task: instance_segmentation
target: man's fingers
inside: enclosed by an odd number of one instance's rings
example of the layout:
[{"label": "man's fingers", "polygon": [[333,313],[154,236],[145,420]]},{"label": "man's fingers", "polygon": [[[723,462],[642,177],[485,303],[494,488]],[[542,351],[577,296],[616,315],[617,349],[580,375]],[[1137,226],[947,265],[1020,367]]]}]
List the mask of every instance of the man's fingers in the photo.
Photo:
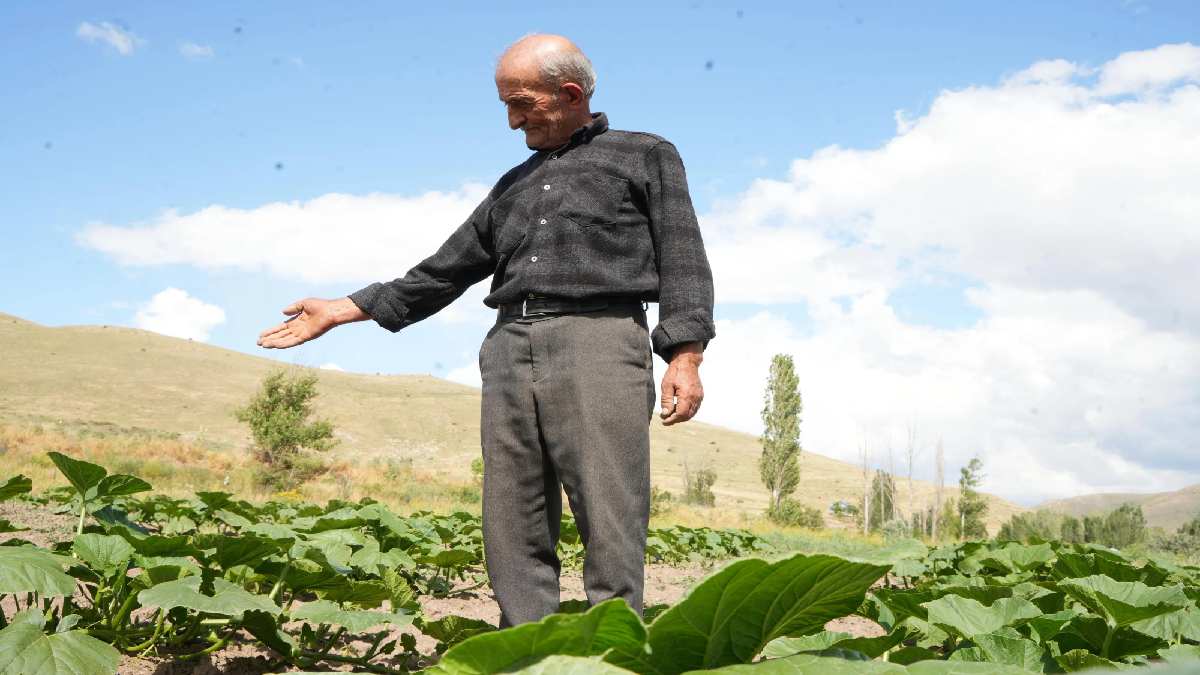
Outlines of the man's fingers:
[{"label": "man's fingers", "polygon": [[666,417],[663,421],[663,425],[671,425],[680,422],[688,421],[695,416],[700,406],[700,399],[692,397],[681,397],[674,409],[673,413]]},{"label": "man's fingers", "polygon": [[283,314],[288,315],[292,315],[302,311],[303,309],[303,301],[299,301],[291,304],[282,310]]},{"label": "man's fingers", "polygon": [[661,409],[660,414],[663,418],[671,414],[677,409],[675,399],[675,393],[676,389],[673,383],[665,381],[661,385],[662,393],[660,399],[660,405]]}]

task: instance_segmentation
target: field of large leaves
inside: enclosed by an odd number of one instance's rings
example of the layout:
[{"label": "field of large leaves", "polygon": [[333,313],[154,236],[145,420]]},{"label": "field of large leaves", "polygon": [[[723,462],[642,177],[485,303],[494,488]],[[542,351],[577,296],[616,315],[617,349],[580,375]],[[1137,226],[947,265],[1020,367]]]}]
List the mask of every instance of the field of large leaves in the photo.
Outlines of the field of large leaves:
[{"label": "field of large leaves", "polygon": [[[421,616],[419,597],[452,595],[483,584],[480,521],[473,515],[417,513],[402,517],[375,502],[308,504],[273,502],[253,505],[224,492],[203,492],[188,500],[149,495],[150,485],[131,475],[110,475],[101,466],[50,453],[71,486],[33,496],[30,480],[17,476],[0,485],[0,499],[28,499],[73,515],[75,534],[42,548],[20,538],[20,524],[0,520],[0,532],[13,533],[0,550],[0,673],[115,673],[123,654],[155,653],[186,661],[250,639],[270,651],[277,671],[339,668],[386,674],[419,670],[450,675],[500,672],[673,674],[698,671],[736,673],[1016,673],[1155,666],[1153,672],[1200,672],[1200,569],[1161,561],[1134,561],[1106,548],[1052,543],[965,543],[931,549],[912,541],[886,550],[868,561],[771,551],[758,537],[745,531],[674,527],[651,531],[646,555],[652,563],[741,557],[700,582],[678,604],[649,607],[642,618],[617,599],[595,605],[565,602],[562,613],[504,631],[478,620],[449,616],[434,621]],[[874,621],[884,634],[866,638],[825,630],[831,620],[854,615]],[[565,517],[559,554],[565,566],[578,566],[584,552],[572,519]],[[419,652],[415,631],[436,640],[436,648]]]}]

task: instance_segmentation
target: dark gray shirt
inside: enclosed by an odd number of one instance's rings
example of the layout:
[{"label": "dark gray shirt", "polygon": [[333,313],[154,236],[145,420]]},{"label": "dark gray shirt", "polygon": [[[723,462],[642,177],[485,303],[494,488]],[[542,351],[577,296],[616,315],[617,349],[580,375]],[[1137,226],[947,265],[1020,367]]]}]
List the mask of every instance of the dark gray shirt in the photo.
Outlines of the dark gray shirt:
[{"label": "dark gray shirt", "polygon": [[492,275],[491,292],[483,301],[488,307],[520,302],[531,293],[572,298],[621,295],[659,303],[659,323],[650,334],[654,352],[667,361],[676,345],[697,340],[705,346],[714,337],[712,276],[678,152],[671,143],[653,134],[609,129],[605,113],[594,113],[591,123],[576,130],[567,144],[556,150],[541,150],[506,173],[466,220],[437,251],[396,280],[368,285],[348,297],[382,327],[394,332],[438,312],[480,280]]}]

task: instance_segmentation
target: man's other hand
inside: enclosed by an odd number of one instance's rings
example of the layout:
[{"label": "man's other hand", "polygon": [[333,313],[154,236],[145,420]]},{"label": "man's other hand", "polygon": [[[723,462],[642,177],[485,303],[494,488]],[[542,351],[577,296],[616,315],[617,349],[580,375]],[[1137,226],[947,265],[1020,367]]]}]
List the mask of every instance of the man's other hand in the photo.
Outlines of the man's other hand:
[{"label": "man's other hand", "polygon": [[703,398],[703,389],[698,370],[703,357],[703,349],[700,342],[680,344],[674,351],[661,384],[661,415],[664,427],[689,420],[696,414]]},{"label": "man's other hand", "polygon": [[359,308],[348,297],[330,301],[317,298],[307,298],[291,304],[283,309],[283,314],[292,316],[282,323],[266,330],[259,334],[257,344],[265,348],[288,348],[319,337],[333,327],[345,323],[367,319],[369,316]]}]

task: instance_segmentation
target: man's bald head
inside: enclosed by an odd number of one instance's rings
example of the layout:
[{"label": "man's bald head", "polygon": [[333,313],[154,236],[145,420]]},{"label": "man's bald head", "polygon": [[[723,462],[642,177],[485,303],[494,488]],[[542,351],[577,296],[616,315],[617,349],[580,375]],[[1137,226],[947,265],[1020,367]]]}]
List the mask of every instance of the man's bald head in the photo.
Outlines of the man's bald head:
[{"label": "man's bald head", "polygon": [[550,90],[556,90],[566,83],[576,83],[582,90],[586,99],[590,99],[595,89],[596,76],[590,61],[576,45],[564,36],[545,34],[530,34],[516,41],[503,52],[497,62],[496,77],[498,82],[502,80],[528,82],[535,80]]}]

